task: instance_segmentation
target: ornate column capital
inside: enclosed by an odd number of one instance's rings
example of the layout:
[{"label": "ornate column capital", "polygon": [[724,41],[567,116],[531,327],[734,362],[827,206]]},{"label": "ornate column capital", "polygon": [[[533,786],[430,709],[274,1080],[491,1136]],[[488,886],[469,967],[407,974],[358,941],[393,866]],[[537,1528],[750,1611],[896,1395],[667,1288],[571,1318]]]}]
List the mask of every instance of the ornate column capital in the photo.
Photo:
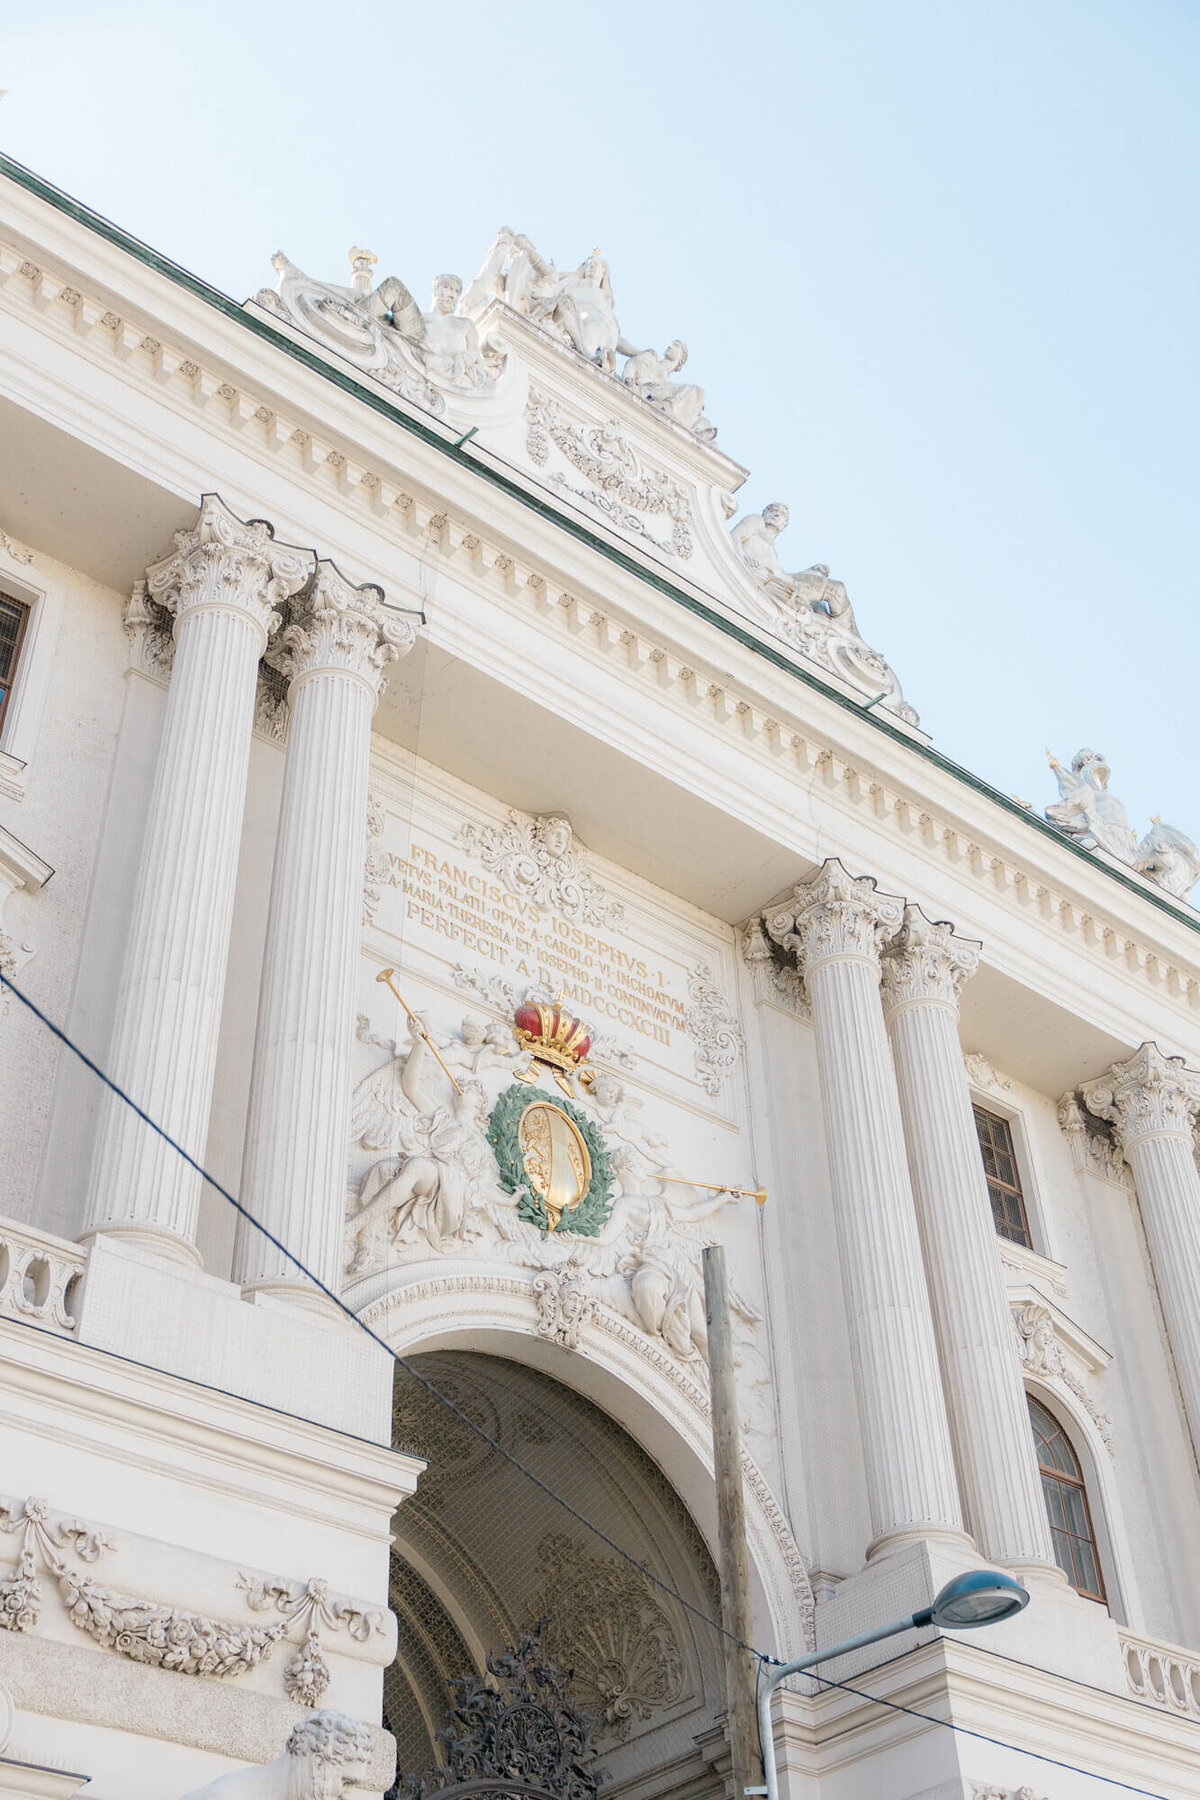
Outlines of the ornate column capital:
[{"label": "ornate column capital", "polygon": [[911,904],[905,908],[901,930],[882,955],[882,986],[885,1012],[911,1001],[940,1001],[957,1008],[963,988],[978,967],[982,944],[959,936],[949,921],[931,922],[919,907]]},{"label": "ornate column capital", "polygon": [[376,701],[385,685],[387,666],[412,649],[417,635],[413,620],[385,606],[383,590],[372,582],[356,586],[348,581],[330,560],[319,561],[312,587],[293,622],[285,627],[266,659],[287,678],[293,689],[298,682],[313,674],[334,671],[360,676]]},{"label": "ornate column capital", "polygon": [[203,495],[199,517],[193,528],[175,533],[173,553],[147,569],[146,594],[174,615],[177,623],[190,613],[204,609],[239,613],[250,618],[260,631],[264,645],[280,623],[282,606],[310,579],[315,563],[315,552],[275,543],[273,528],[264,520],[241,521],[216,494]]},{"label": "ornate column capital", "polygon": [[904,912],[903,899],[878,892],[874,877],[852,877],[838,858],[830,858],[809,882],[797,885],[788,904],[765,915],[766,930],[775,941],[795,952],[806,979],[818,967],[831,960],[849,958],[868,961],[877,966],[882,945],[900,926]]},{"label": "ornate column capital", "polygon": [[1083,1085],[1080,1091],[1090,1111],[1113,1123],[1125,1149],[1140,1139],[1166,1134],[1182,1136],[1191,1142],[1193,1121],[1200,1108],[1200,1074],[1187,1069],[1182,1056],[1164,1056],[1155,1043],[1144,1043],[1130,1060],[1114,1066],[1105,1076]]}]

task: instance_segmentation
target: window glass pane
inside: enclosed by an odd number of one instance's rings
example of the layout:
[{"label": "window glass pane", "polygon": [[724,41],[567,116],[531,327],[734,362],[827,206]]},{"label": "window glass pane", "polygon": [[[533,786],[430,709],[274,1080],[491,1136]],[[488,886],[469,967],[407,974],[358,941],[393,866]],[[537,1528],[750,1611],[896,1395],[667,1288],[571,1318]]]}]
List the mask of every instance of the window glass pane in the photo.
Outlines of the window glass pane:
[{"label": "window glass pane", "polygon": [[1089,1540],[1073,1539],[1073,1547],[1077,1573],[1076,1586],[1082,1591],[1100,1597],[1104,1595],[1098,1567],[1093,1548]]},{"label": "window glass pane", "polygon": [[1025,1247],[1032,1247],[1020,1184],[1010,1126],[1007,1121],[977,1108],[973,1109],[982,1160],[992,1206],[995,1228],[998,1234]]},{"label": "window glass pane", "polygon": [[0,682],[6,682],[11,673],[21,626],[27,609],[23,606],[0,594]]},{"label": "window glass pane", "polygon": [[1068,1528],[1068,1519],[1063,1500],[1061,1484],[1052,1477],[1043,1476],[1042,1484],[1048,1515],[1052,1530],[1065,1532]]},{"label": "window glass pane", "polygon": [[1063,1532],[1052,1530],[1052,1537],[1056,1562],[1067,1576],[1072,1585],[1075,1585],[1076,1578],[1069,1537]]}]

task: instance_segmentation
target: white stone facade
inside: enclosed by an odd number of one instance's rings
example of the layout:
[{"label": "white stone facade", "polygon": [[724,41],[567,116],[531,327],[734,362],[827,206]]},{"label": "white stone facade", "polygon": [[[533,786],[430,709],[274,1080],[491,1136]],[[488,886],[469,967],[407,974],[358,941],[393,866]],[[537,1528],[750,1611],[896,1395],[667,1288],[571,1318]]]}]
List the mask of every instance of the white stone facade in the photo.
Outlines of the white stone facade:
[{"label": "white stone facade", "polygon": [[[857,1689],[779,1695],[778,1762],[796,1799],[1099,1793],[1090,1770],[1172,1797],[1200,1793],[1200,1175],[1200,918],[1185,898],[1194,847],[1171,827],[1139,845],[1086,752],[1047,822],[946,762],[824,566],[788,573],[775,546],[787,509],[749,513],[681,355],[626,344],[603,257],[561,271],[523,238],[502,232],[474,283],[439,277],[429,312],[357,250],[349,284],[320,283],[279,256],[280,289],[230,303],[10,164],[0,174],[0,592],[28,611],[0,746],[0,969],[248,1209],[244,1219],[10,994],[0,1012],[0,1793],[171,1800],[193,1793],[387,1792],[402,1708],[424,1709],[459,1652],[476,1671],[545,1605],[599,1726],[613,1794],[717,1797],[726,1782],[719,1647],[689,1620],[711,1607],[716,1528],[700,1261],[710,1241],[730,1255],[755,1644],[788,1657],[924,1606],[947,1575],[985,1560],[1018,1572],[1034,1599],[1017,1622],[953,1639],[929,1631],[837,1667]],[[1058,1423],[1085,1483],[1104,1598],[1084,1598],[1056,1564],[1025,1394]],[[513,1455],[687,1600],[683,1611],[522,1502]],[[1030,1243],[995,1234],[971,1104],[1008,1129]],[[513,1176],[533,1104],[586,1170],[566,1196]],[[390,1347],[461,1393],[466,1435],[394,1396]],[[574,1019],[590,1036],[583,1075],[543,1055]],[[918,1723],[879,1701],[961,1718],[997,1745]],[[492,1497],[486,1533],[466,1505],[478,1480]],[[343,1728],[293,1729],[321,1711],[358,1722]],[[587,1651],[597,1617],[618,1648]]]}]

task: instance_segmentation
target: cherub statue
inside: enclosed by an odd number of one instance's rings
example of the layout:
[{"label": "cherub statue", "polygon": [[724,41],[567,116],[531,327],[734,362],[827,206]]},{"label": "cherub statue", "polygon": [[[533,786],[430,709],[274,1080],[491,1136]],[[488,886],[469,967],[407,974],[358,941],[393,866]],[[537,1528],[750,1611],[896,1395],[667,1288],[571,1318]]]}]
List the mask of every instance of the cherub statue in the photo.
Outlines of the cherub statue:
[{"label": "cherub statue", "polygon": [[667,1167],[666,1149],[668,1140],[661,1134],[648,1129],[642,1116],[643,1100],[640,1095],[630,1090],[612,1073],[600,1069],[594,1073],[588,1092],[589,1097],[605,1128],[607,1134],[619,1138],[641,1154],[648,1165],[662,1170]]},{"label": "cherub statue", "polygon": [[1132,863],[1137,850],[1137,841],[1122,803],[1108,792],[1110,769],[1104,756],[1088,748],[1078,750],[1068,769],[1048,750],[1047,755],[1059,789],[1060,800],[1045,808],[1046,819],[1087,847],[1099,847],[1125,862]]},{"label": "cherub statue", "polygon": [[364,1179],[350,1227],[355,1246],[348,1272],[357,1273],[377,1260],[386,1242],[397,1242],[411,1230],[437,1255],[444,1251],[447,1241],[463,1237],[469,1205],[499,1189],[498,1172],[485,1133],[487,1102],[482,1086],[473,1081],[454,1094],[450,1102],[401,1125],[402,1149],[374,1164]]},{"label": "cherub statue", "polygon": [[716,429],[704,414],[705,398],[704,390],[696,385],[671,379],[687,360],[687,346],[680,340],[672,340],[660,357],[652,348],[631,354],[622,371],[622,381],[639,397],[685,427],[701,440],[710,441],[716,437]]},{"label": "cherub statue", "polygon": [[[720,1240],[703,1224],[738,1196],[728,1190],[707,1191],[687,1200],[685,1184],[669,1183],[656,1173],[645,1174],[642,1156],[628,1144],[613,1150],[610,1165],[622,1188],[594,1244],[627,1244],[620,1266],[625,1270],[635,1317],[649,1336],[660,1338],[680,1361],[707,1360],[702,1253],[705,1246]],[[737,1292],[730,1292],[734,1311],[753,1322],[758,1314]]]},{"label": "cherub statue", "polygon": [[364,1784],[372,1749],[372,1735],[367,1725],[335,1711],[317,1711],[293,1727],[282,1755],[268,1764],[228,1773],[184,1796],[184,1800],[341,1800],[350,1793],[348,1783]]},{"label": "cherub statue", "polygon": [[459,1037],[439,1040],[438,1047],[444,1064],[451,1069],[464,1068],[477,1077],[491,1069],[500,1069],[516,1074],[529,1067],[529,1053],[517,1042],[511,1025],[500,1021],[485,1021],[470,1014],[461,1021]]}]

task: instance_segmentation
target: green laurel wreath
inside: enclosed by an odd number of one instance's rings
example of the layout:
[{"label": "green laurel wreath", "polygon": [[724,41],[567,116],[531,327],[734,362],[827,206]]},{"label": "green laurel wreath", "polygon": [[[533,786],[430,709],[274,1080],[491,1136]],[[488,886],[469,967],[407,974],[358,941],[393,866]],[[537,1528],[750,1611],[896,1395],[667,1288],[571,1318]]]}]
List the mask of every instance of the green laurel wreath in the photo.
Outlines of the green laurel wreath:
[{"label": "green laurel wreath", "polygon": [[[539,1098],[549,1102],[549,1097],[521,1084],[513,1084],[500,1095],[490,1115],[487,1135],[495,1153],[502,1188],[517,1196],[517,1216],[538,1227],[544,1237],[549,1231],[549,1219],[544,1203],[528,1181],[519,1138],[520,1119],[527,1107]],[[556,1097],[551,1104],[559,1106],[578,1128],[587,1146],[592,1172],[591,1184],[575,1209],[562,1213],[556,1230],[572,1235],[596,1236],[607,1221],[612,1205],[612,1175],[607,1148],[592,1120],[567,1098]]]}]

